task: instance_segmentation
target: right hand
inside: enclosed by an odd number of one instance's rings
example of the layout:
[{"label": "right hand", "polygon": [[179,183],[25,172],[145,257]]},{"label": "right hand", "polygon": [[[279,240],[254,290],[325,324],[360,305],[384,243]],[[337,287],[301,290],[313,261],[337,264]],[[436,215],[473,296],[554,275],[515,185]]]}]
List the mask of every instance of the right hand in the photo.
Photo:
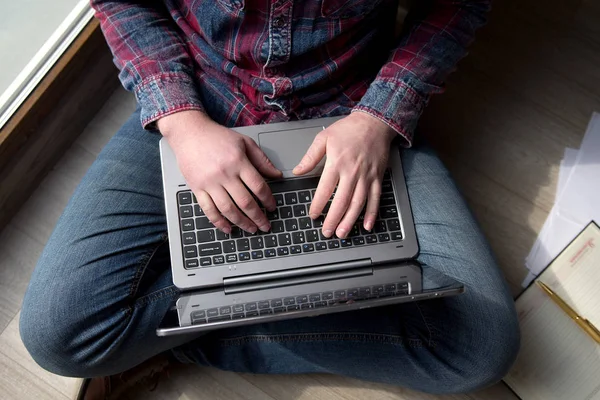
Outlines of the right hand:
[{"label": "right hand", "polygon": [[259,229],[265,232],[270,231],[270,223],[248,189],[256,196],[267,210],[273,211],[277,205],[268,185],[262,175],[271,178],[281,177],[281,173],[270,161],[264,153],[253,140],[213,121],[205,114],[199,111],[182,111],[162,118],[157,122],[157,126],[175,153],[179,167],[188,185],[196,195],[199,205],[213,225],[225,233],[231,233],[231,222],[247,232],[255,233]]}]

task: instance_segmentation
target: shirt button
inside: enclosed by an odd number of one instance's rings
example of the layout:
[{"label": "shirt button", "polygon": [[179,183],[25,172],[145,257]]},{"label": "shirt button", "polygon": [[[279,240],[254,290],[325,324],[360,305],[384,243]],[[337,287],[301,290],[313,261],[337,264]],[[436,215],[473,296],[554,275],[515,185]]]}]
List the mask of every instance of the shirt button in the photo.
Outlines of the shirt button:
[{"label": "shirt button", "polygon": [[274,19],[273,24],[275,27],[280,28],[284,26],[285,24],[284,19],[280,17],[278,17]]}]

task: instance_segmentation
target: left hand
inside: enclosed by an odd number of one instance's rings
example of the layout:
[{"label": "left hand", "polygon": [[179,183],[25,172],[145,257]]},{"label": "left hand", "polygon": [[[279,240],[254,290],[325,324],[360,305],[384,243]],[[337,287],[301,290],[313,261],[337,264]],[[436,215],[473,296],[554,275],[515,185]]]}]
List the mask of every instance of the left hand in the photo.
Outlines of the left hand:
[{"label": "left hand", "polygon": [[294,175],[302,175],[312,171],[326,154],[327,158],[318,186],[310,207],[309,214],[312,219],[318,218],[321,214],[337,185],[335,196],[322,227],[323,235],[330,238],[334,232],[340,238],[346,238],[366,204],[364,228],[370,232],[377,218],[383,175],[387,165],[390,145],[397,133],[385,123],[365,112],[354,112],[333,124],[318,134],[303,158],[293,171]]}]

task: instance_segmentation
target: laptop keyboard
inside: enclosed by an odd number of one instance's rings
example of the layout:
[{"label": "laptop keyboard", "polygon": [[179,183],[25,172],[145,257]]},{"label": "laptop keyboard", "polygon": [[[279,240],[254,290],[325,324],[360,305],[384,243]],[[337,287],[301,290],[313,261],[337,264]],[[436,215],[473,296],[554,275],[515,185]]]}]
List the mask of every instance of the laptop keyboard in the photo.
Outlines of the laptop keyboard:
[{"label": "laptop keyboard", "polygon": [[313,220],[308,216],[308,211],[318,183],[318,177],[312,178],[288,180],[270,184],[277,206],[274,212],[265,212],[271,224],[271,231],[266,233],[259,231],[253,235],[234,226],[230,235],[216,229],[204,214],[191,190],[177,192],[184,261],[186,269],[216,266],[233,263],[238,264],[249,261],[280,257],[287,257],[307,253],[331,251],[339,251],[349,247],[372,245],[392,241],[399,241],[403,238],[390,175],[387,171],[383,180],[378,218],[371,232],[365,230],[363,226],[364,214],[361,215],[346,239],[340,239],[336,237],[324,238],[321,229],[325,215],[331,204],[333,196],[327,204],[320,218]]},{"label": "laptop keyboard", "polygon": [[409,293],[409,286],[407,282],[395,283],[331,291],[279,298],[242,304],[226,305],[221,307],[192,311],[191,316],[192,325],[241,319],[266,315],[277,314],[302,310],[329,307],[353,302],[385,297],[404,295]]}]

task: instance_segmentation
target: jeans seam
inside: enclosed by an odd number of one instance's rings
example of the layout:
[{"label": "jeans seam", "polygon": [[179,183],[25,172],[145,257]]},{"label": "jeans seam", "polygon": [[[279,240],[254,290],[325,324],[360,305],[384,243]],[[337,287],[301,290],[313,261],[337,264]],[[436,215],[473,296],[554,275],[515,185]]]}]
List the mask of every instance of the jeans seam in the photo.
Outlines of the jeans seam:
[{"label": "jeans seam", "polygon": [[313,333],[291,334],[278,334],[270,335],[264,334],[248,335],[230,338],[220,338],[219,340],[224,347],[237,346],[252,343],[289,343],[293,342],[300,343],[305,342],[328,341],[345,341],[368,342],[386,344],[407,346],[413,348],[419,348],[423,347],[423,341],[420,339],[405,338],[397,335],[370,333],[340,332],[330,332],[328,333]]},{"label": "jeans seam", "polygon": [[141,307],[146,305],[151,302],[159,300],[165,297],[179,294],[179,290],[173,285],[166,287],[151,293],[145,295],[137,299],[134,304],[134,307]]},{"label": "jeans seam", "polygon": [[139,285],[146,269],[156,252],[168,239],[168,235],[166,232],[161,235],[161,242],[150,251],[143,255],[137,267],[136,272],[132,281],[131,286],[129,293],[129,297],[133,299],[139,288]]},{"label": "jeans seam", "polygon": [[433,338],[435,337],[434,333],[435,329],[430,322],[429,318],[427,317],[426,316],[418,302],[414,302],[421,316],[429,334],[428,345],[431,348],[435,348],[437,345],[437,341]]}]

